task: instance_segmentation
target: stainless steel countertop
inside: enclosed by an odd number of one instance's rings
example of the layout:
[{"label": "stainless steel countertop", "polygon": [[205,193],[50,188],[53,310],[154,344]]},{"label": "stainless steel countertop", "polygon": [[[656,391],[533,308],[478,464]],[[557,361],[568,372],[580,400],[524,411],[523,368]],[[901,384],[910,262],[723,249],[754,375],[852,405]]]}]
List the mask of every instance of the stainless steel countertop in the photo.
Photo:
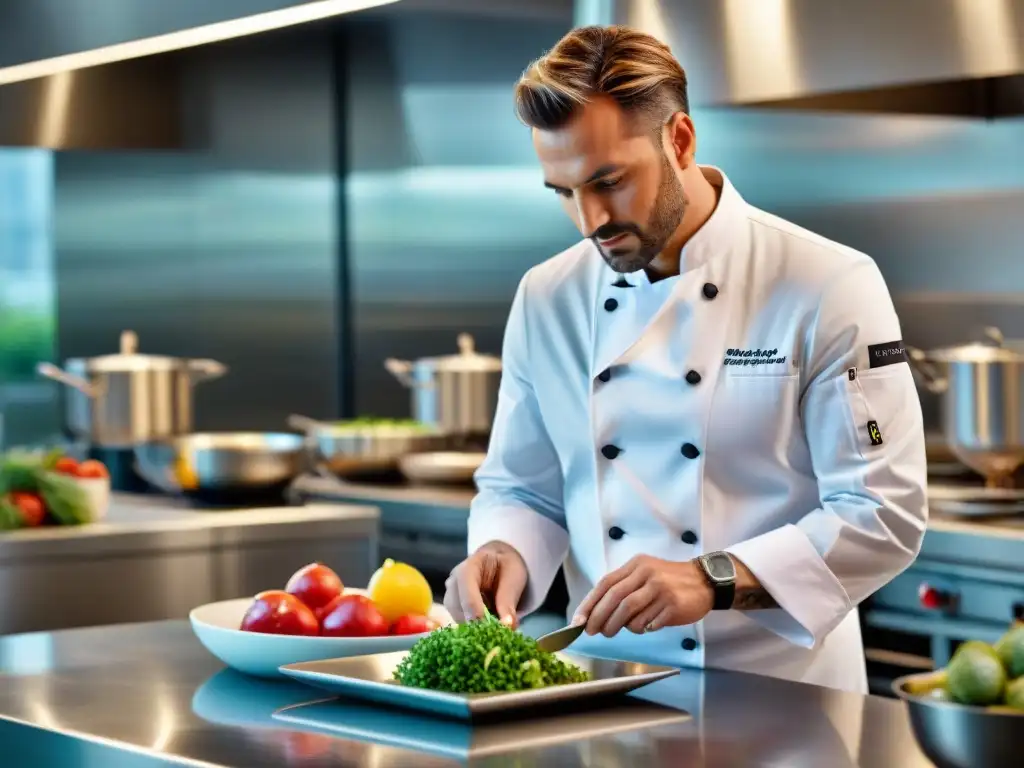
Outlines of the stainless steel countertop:
[{"label": "stainless steel countertop", "polygon": [[197,510],[174,498],[152,495],[113,494],[108,515],[101,521],[80,526],[56,526],[0,533],[0,566],[6,561],[66,555],[108,555],[185,547],[207,547],[215,544],[228,545],[242,542],[278,540],[286,529],[290,538],[316,538],[343,535],[350,530],[353,534],[376,533],[380,510],[366,503],[350,504],[335,502],[311,503],[306,505],[236,510]]},{"label": "stainless steel countertop", "polygon": [[[415,509],[449,517],[453,523],[461,519],[461,533],[465,533],[465,518],[454,513],[467,513],[475,493],[474,488],[419,485],[392,485],[351,482],[321,477],[305,477],[296,482],[296,490],[310,497],[356,503],[365,502],[382,506],[385,519],[394,515],[398,520],[404,512],[407,516]],[[957,534],[1024,540],[1024,515],[1000,518],[974,518],[935,513],[930,514],[929,530]]]},{"label": "stainless steel countertop", "polygon": [[[420,768],[476,763],[485,757],[487,766],[620,768],[694,766],[705,768],[738,768],[742,766],[924,768],[931,765],[916,746],[903,705],[895,700],[855,695],[761,677],[729,672],[685,670],[680,676],[655,684],[599,713],[557,713],[527,721],[507,721],[474,728],[422,719],[404,719],[394,712],[338,702],[319,706],[319,719],[357,731],[338,738],[326,730],[296,726],[272,716],[280,708],[322,699],[321,693],[294,684],[259,681],[228,671],[202,648],[185,622],[160,622],[0,638],[0,737],[10,764],[136,766],[152,765],[261,766]],[[666,705],[675,711],[654,708],[652,704]]]},{"label": "stainless steel countertop", "polygon": [[419,534],[464,542],[467,534],[468,513],[475,491],[472,487],[357,483],[316,476],[298,478],[291,491],[303,498],[318,501],[331,501],[354,504],[370,504],[380,509],[381,528],[387,531],[410,531]]}]

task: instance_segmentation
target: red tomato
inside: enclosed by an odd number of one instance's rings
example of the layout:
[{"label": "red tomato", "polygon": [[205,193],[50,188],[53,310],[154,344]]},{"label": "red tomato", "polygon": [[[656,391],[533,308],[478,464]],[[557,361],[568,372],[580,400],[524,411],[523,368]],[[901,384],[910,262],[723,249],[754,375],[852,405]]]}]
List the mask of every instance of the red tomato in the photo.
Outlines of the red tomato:
[{"label": "red tomato", "polygon": [[283,591],[272,590],[258,593],[244,616],[240,628],[245,631],[269,634],[288,635],[302,635],[306,636],[319,634],[319,625],[312,611],[297,598]]},{"label": "red tomato", "polygon": [[79,463],[75,458],[65,456],[57,460],[53,469],[58,473],[71,476],[77,476],[79,468]]},{"label": "red tomato", "polygon": [[321,611],[344,591],[342,582],[335,572],[328,567],[318,563],[311,563],[298,570],[291,576],[286,585],[285,591],[301,600],[304,604],[315,612]]},{"label": "red tomato", "polygon": [[77,475],[80,478],[87,478],[100,479],[109,477],[109,472],[104,464],[96,460],[88,460],[83,462],[78,466]]},{"label": "red tomato", "polygon": [[425,633],[430,632],[437,628],[437,624],[426,616],[415,614],[407,614],[397,619],[390,627],[390,634],[395,635],[408,635]]},{"label": "red tomato", "polygon": [[42,525],[46,515],[46,507],[41,497],[34,493],[22,492],[15,492],[10,494],[10,500],[18,509],[22,519],[23,524],[27,527],[36,527]]},{"label": "red tomato", "polygon": [[382,614],[371,600],[363,595],[352,594],[339,596],[325,609],[321,627],[321,634],[325,636],[352,637],[382,636],[388,633],[388,625]]}]

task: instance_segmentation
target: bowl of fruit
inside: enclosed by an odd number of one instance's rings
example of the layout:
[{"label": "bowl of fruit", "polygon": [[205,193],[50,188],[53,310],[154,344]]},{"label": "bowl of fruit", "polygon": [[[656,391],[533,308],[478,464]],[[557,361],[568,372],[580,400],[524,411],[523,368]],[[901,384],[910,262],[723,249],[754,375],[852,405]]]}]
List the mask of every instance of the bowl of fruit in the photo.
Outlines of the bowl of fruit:
[{"label": "bowl of fruit", "polygon": [[1024,623],[1018,622],[993,645],[978,641],[969,641],[959,646],[947,667],[931,672],[901,677],[893,682],[894,693],[907,703],[912,728],[923,752],[940,768],[971,768],[1020,764],[1024,725]]},{"label": "bowl of fruit", "polygon": [[406,564],[387,560],[374,574],[366,589],[346,588],[334,570],[320,563],[311,563],[295,572],[282,589],[263,591],[254,597],[216,602],[195,608],[189,615],[193,631],[206,649],[229,667],[254,676],[277,677],[281,666],[300,662],[408,650],[416,641],[436,628],[453,622],[444,607],[434,603],[430,586],[420,572]]}]

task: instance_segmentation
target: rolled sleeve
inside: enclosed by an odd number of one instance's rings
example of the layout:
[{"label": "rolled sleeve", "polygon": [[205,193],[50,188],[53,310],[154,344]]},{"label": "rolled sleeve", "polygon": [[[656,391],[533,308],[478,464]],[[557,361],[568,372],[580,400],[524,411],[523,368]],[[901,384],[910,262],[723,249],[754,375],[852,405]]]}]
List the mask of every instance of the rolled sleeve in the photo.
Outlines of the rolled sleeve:
[{"label": "rolled sleeve", "polygon": [[[874,262],[865,257],[825,291],[808,342],[801,416],[822,506],[804,514],[796,522],[730,546],[727,551],[745,564],[777,602],[780,609],[747,612],[748,617],[796,644],[812,647],[823,640],[857,605],[908,567],[920,549],[928,518],[924,428],[919,396],[905,353],[892,354],[902,343],[899,323],[884,281]],[[885,358],[876,350],[887,350]]]},{"label": "rolled sleeve", "polygon": [[521,616],[536,610],[545,598],[570,546],[563,505],[563,478],[558,456],[545,428],[527,369],[528,351],[526,299],[529,272],[521,283],[511,308],[503,345],[503,366],[497,406],[487,456],[475,476],[478,492],[471,505],[468,527],[468,546],[471,553],[490,541],[501,541],[511,546],[523,557],[528,573],[527,587],[518,609]]}]

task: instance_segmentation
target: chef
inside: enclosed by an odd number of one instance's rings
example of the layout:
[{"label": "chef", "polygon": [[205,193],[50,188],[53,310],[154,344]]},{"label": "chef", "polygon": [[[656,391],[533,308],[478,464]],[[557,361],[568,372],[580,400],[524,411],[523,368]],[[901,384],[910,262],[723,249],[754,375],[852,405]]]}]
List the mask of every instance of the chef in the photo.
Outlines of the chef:
[{"label": "chef", "polygon": [[541,604],[563,565],[575,621],[587,625],[573,651],[675,666],[715,667],[752,672],[863,693],[868,689],[856,606],[912,563],[927,522],[925,451],[921,408],[888,289],[873,259],[747,204],[722,170],[697,163],[698,133],[688,113],[686,76],[665,45],[625,26],[575,29],[527,69],[514,90],[517,115],[530,129],[547,186],[585,239],[527,272],[516,291],[504,337],[502,381],[488,455],[476,476],[478,490],[469,518],[469,556],[449,577],[445,605],[458,621],[479,617],[488,608],[513,625]]}]

